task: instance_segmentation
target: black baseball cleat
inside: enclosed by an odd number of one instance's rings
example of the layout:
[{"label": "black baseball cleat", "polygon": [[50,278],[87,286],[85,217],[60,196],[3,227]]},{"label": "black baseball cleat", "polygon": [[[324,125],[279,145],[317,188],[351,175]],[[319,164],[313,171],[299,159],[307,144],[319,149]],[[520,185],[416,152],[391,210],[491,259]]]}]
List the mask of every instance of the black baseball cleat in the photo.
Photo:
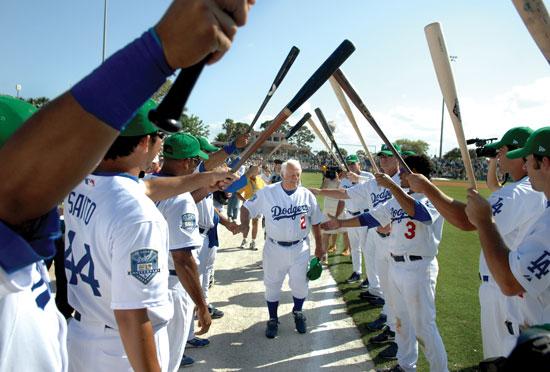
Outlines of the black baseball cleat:
[{"label": "black baseball cleat", "polygon": [[368,279],[366,279],[360,284],[359,288],[362,289],[368,289],[369,287],[369,283]]},{"label": "black baseball cleat", "polygon": [[393,331],[392,332],[388,326],[385,326],[384,330],[379,334],[376,336],[372,337],[369,339],[369,343],[378,344],[380,344],[390,342],[395,340],[395,334]]},{"label": "black baseball cleat", "polygon": [[396,343],[395,342],[391,342],[388,347],[381,351],[378,355],[380,358],[388,360],[396,360],[397,358],[397,353],[398,347]]},{"label": "black baseball cleat", "polygon": [[356,273],[358,272],[353,272],[350,277],[346,280],[346,283],[350,284],[361,280],[360,274]]},{"label": "black baseball cleat", "polygon": [[371,298],[367,299],[367,301],[370,305],[375,306],[382,306],[385,304],[385,300],[383,298],[379,297],[374,297],[376,298]]},{"label": "black baseball cleat", "polygon": [[387,368],[379,369],[375,370],[378,372],[405,372],[405,370],[399,365],[395,365],[397,366]]},{"label": "black baseball cleat", "polygon": [[371,330],[372,331],[379,331],[383,329],[386,324],[387,320],[387,316],[385,314],[381,313],[377,319],[373,321],[366,324],[367,329]]},{"label": "black baseball cleat", "polygon": [[277,318],[271,318],[267,323],[267,325],[265,333],[266,337],[271,339],[276,337],[278,332],[278,325],[279,323]]},{"label": "black baseball cleat", "polygon": [[306,318],[303,313],[304,312],[298,311],[293,311],[295,326],[297,331],[302,334],[306,333]]},{"label": "black baseball cleat", "polygon": [[224,316],[224,312],[218,309],[211,305],[209,305],[208,308],[208,310],[210,314],[212,319],[218,319],[223,317]]},{"label": "black baseball cleat", "polygon": [[376,298],[380,297],[371,293],[367,290],[363,291],[362,291],[359,296],[362,299],[366,299]]}]

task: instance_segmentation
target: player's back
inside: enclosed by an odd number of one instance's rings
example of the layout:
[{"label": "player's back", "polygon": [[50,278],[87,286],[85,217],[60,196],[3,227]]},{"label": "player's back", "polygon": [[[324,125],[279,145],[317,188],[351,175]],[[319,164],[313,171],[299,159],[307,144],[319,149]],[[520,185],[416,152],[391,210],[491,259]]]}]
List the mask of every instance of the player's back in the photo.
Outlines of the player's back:
[{"label": "player's back", "polygon": [[[126,174],[112,175],[100,175],[92,174],[85,178],[65,199],[65,257],[69,303],[80,313],[104,323],[113,328],[117,328],[112,309],[132,303],[133,281],[127,295],[112,295],[123,293],[124,282],[133,277],[139,281],[138,286],[151,285],[146,289],[154,293],[162,292],[159,287],[167,285],[167,231],[166,222],[151,200],[145,195],[143,186],[136,178]],[[138,232],[145,232],[151,236],[155,246],[143,247],[141,242],[135,243]],[[168,300],[168,295],[160,295],[159,305]],[[138,305],[136,300],[136,308],[143,307]]]}]

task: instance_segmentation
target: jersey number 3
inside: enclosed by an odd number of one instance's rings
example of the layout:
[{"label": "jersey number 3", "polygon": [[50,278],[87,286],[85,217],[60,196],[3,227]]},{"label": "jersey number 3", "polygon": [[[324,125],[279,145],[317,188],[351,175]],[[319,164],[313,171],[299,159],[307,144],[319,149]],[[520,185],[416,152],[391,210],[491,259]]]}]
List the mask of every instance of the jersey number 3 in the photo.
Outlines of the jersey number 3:
[{"label": "jersey number 3", "polygon": [[415,231],[416,227],[415,223],[411,221],[410,221],[406,223],[406,225],[408,228],[407,232],[403,234],[408,239],[412,239],[415,237],[416,233]]},{"label": "jersey number 3", "polygon": [[306,219],[305,215],[301,215],[300,220],[300,225],[301,229],[306,229]]},{"label": "jersey number 3", "polygon": [[[67,234],[69,244],[65,251],[65,268],[71,271],[71,275],[68,282],[73,285],[77,285],[78,283],[77,275],[80,276],[81,281],[91,286],[94,296],[101,297],[101,294],[99,290],[100,286],[98,280],[95,279],[94,272],[94,264],[90,252],[90,247],[88,244],[84,244],[85,253],[75,266],[73,251],[73,243],[76,233],[70,229]],[[88,268],[88,271],[87,275],[83,273],[84,268],[87,264]]]}]

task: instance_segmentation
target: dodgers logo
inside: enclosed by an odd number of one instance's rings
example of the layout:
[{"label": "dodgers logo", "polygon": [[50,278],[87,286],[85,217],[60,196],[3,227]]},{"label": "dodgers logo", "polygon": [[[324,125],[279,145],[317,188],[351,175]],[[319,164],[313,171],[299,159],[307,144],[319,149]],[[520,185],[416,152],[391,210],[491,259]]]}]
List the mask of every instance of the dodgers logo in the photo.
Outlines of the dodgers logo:
[{"label": "dodgers logo", "polygon": [[403,219],[410,218],[410,216],[402,209],[397,209],[391,208],[392,219],[391,217],[392,222],[397,221],[395,222],[400,223]]},{"label": "dodgers logo", "polygon": [[195,214],[191,213],[184,213],[181,217],[180,230],[184,231],[191,232],[197,227]]},{"label": "dodgers logo", "polygon": [[275,206],[271,208],[272,218],[274,221],[278,221],[278,220],[290,218],[290,219],[295,220],[297,216],[308,213],[309,209],[308,205],[304,205],[296,206],[291,205],[287,208],[282,208],[279,206]]},{"label": "dodgers logo", "polygon": [[500,197],[499,198],[492,206],[492,212],[493,216],[495,216],[500,213],[501,213],[503,205],[503,199],[504,198]]},{"label": "dodgers logo", "polygon": [[[541,256],[534,261],[529,262],[532,264],[526,268],[532,273],[533,273],[536,278],[540,280],[549,273],[550,261],[550,252],[545,250]],[[529,281],[533,279],[529,276],[525,278]]]},{"label": "dodgers logo", "polygon": [[384,189],[381,193],[377,194],[375,193],[371,193],[371,201],[374,207],[378,206],[377,205],[382,203],[392,198],[390,191],[386,189]]},{"label": "dodgers logo", "polygon": [[131,275],[144,284],[148,284],[160,270],[158,267],[158,251],[151,249],[141,249],[136,251],[135,251],[130,254],[131,264],[131,271],[127,273]]}]

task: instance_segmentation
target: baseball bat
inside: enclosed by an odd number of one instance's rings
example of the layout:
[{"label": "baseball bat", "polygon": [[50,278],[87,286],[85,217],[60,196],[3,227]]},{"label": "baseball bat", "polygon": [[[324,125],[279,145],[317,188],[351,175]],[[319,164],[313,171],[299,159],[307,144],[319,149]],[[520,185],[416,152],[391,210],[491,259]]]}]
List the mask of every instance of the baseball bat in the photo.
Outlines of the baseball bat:
[{"label": "baseball bat", "polygon": [[288,139],[292,137],[304,124],[307,120],[311,118],[311,114],[310,113],[306,113],[287,133],[285,136],[284,140],[275,147],[273,151],[268,154],[267,159],[269,159],[283,144],[287,143]]},{"label": "baseball bat", "polygon": [[331,130],[320,108],[316,108],[315,111],[320,122],[325,131],[326,134],[329,139],[334,147],[337,154],[345,168],[347,172],[351,172],[335,140]]},{"label": "baseball bat", "polygon": [[280,127],[285,120],[316,92],[351,54],[355,51],[354,45],[348,40],[344,40],[313,74],[306,82],[286,106],[279,113],[272,121],[270,125],[261,133],[257,140],[246,149],[243,153],[240,160],[236,165],[231,168],[234,173],[251,155],[255,153],[260,146]]},{"label": "baseball bat", "polygon": [[543,0],[512,0],[515,7],[532,37],[535,42],[541,51],[547,62],[550,64],[550,19]]},{"label": "baseball bat", "polygon": [[449,58],[444,38],[442,33],[440,24],[436,22],[426,25],[424,29],[432,60],[446,107],[451,118],[463,160],[467,176],[471,187],[476,188],[476,184],[475,177],[464,134],[457,93]]},{"label": "baseball bat", "polygon": [[198,78],[210,56],[207,57],[195,65],[181,69],[174,83],[164,98],[159,104],[156,109],[150,110],[147,117],[159,128],[164,131],[172,133],[177,132],[182,129],[182,125],[179,120],[183,112],[185,105]]},{"label": "baseball bat", "polygon": [[300,51],[296,46],[293,46],[290,51],[277,74],[266,96],[248,129],[247,133],[251,132],[256,122],[266,106],[269,101],[285,77],[289,70],[292,65],[296,59]]},{"label": "baseball bat", "polygon": [[355,131],[365,151],[367,156],[375,171],[375,173],[379,173],[379,171],[375,161],[366,144],[357,124],[356,120],[340,86],[338,84],[334,77],[331,77],[329,80],[331,85],[338,100],[347,117]]},{"label": "baseball bat", "polygon": [[308,121],[308,123],[311,127],[316,135],[324,145],[327,150],[327,151],[333,158],[336,162],[338,164],[343,168],[344,168],[337,156],[336,156],[328,144],[315,123],[311,117]]},{"label": "baseball bat", "polygon": [[412,172],[402,157],[389,140],[379,126],[355,90],[351,85],[341,70],[339,69],[332,75],[351,101],[370,124],[386,145],[388,148],[398,160],[401,165],[408,173],[412,173]]}]

